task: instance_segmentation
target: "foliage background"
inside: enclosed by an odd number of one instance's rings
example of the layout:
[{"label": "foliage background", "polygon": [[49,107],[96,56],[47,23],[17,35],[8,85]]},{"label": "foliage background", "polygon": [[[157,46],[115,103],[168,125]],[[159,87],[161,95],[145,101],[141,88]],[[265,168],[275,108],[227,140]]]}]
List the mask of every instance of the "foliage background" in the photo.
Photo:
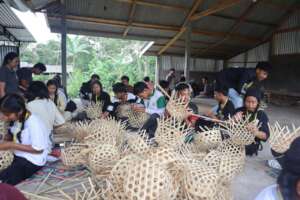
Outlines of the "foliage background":
[{"label": "foliage background", "polygon": [[[155,76],[155,57],[139,56],[141,48],[145,45],[145,42],[128,40],[112,39],[97,37],[77,36],[69,35],[67,39],[67,65],[73,65],[73,73],[68,75],[68,93],[70,97],[74,97],[78,96],[78,92],[82,82],[88,81],[91,74],[96,73],[101,77],[101,81],[106,91],[110,92],[113,84],[119,81],[121,76],[125,75],[129,76],[131,85],[138,81],[142,80],[144,76],[149,76],[153,81]],[[58,36],[56,40],[51,40],[44,44],[40,44],[36,43],[23,45],[21,49],[21,62],[34,63],[41,62],[50,65],[60,65],[61,61],[60,56],[60,41]],[[44,75],[35,77],[35,79],[45,81],[49,79],[55,75]]]}]

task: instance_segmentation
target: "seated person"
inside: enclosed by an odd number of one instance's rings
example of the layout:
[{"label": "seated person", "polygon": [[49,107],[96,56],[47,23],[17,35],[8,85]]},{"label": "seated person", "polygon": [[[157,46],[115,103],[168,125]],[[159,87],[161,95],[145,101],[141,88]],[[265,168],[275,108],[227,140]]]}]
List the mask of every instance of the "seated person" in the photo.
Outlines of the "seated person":
[{"label": "seated person", "polygon": [[258,128],[257,126],[253,124],[248,126],[248,128],[255,136],[255,142],[252,144],[246,146],[246,155],[252,156],[253,155],[257,155],[258,151],[262,149],[261,141],[267,141],[267,138],[268,140],[270,134],[268,125],[269,121],[269,120],[265,112],[261,110],[259,110],[260,96],[260,91],[255,89],[249,89],[245,95],[244,102],[244,106],[236,110],[235,113],[234,118],[238,118],[236,119],[242,118],[249,117],[250,114],[250,122],[255,120],[257,119],[259,123],[258,124]]},{"label": "seated person", "polygon": [[[28,98],[27,109],[32,113],[39,117],[44,123],[47,129],[51,134],[51,140],[52,138],[52,134],[54,129],[59,127],[63,125],[65,122],[65,120],[62,114],[61,114],[56,106],[49,96],[47,87],[46,86],[43,82],[39,81],[33,81],[31,85],[29,86],[28,91]],[[53,146],[51,141],[50,147]]]},{"label": "seated person", "polygon": [[111,100],[111,104],[112,105],[108,106],[108,112],[110,112],[112,116],[115,116],[117,107],[121,104],[128,103],[136,103],[138,99],[136,96],[129,92],[127,92],[127,88],[125,84],[121,83],[117,83],[113,85],[113,91],[115,95]]},{"label": "seated person", "polygon": [[71,121],[72,119],[76,118],[76,117],[78,113],[76,112],[77,108],[77,106],[75,102],[71,100],[67,103],[66,108],[64,114],[64,116],[63,114],[65,120],[67,121]]},{"label": "seated person", "polygon": [[126,86],[126,90],[131,93],[133,93],[133,86],[129,84],[129,77],[124,75],[124,76],[121,77],[121,82]]},{"label": "seated person", "polygon": [[79,95],[81,99],[89,101],[91,96],[92,91],[91,90],[91,83],[95,81],[100,81],[100,79],[99,75],[95,74],[93,74],[90,79],[89,81],[82,83],[82,85],[80,89],[80,93]]},{"label": "seated person", "polygon": [[255,199],[256,200],[300,200],[300,159],[299,155],[300,149],[300,139],[299,137],[293,141],[289,149],[285,154],[283,165],[279,176],[277,179],[277,184],[273,185],[270,186],[263,190]]},{"label": "seated person", "polygon": [[66,107],[67,101],[66,103],[66,98],[63,94],[63,93],[58,91],[58,89],[57,82],[54,80],[49,80],[47,83],[48,93],[50,98],[55,104],[60,112],[63,114]]},{"label": "seated person", "polygon": [[204,119],[200,118],[197,120],[196,124],[196,128],[194,128],[198,131],[201,131],[201,126],[202,128],[204,127],[211,128],[216,125],[217,119],[218,120],[226,120],[230,117],[228,116],[233,116],[235,112],[235,109],[233,103],[229,100],[228,93],[228,89],[224,88],[216,88],[214,95],[215,101],[216,99],[218,103],[219,104],[212,108],[212,110],[206,113],[205,116],[209,117],[216,120],[216,121],[208,121]]},{"label": "seated person", "polygon": [[133,110],[137,112],[145,112],[149,114],[150,116],[149,120],[146,122],[142,128],[143,129],[148,133],[149,138],[155,137],[154,136],[157,126],[157,118],[163,116],[165,112],[166,102],[165,98],[161,92],[155,89],[150,89],[145,82],[137,82],[134,86],[134,94],[141,98],[141,103],[145,106],[143,107],[137,105],[133,106]]},{"label": "seated person", "polygon": [[188,108],[189,113],[191,113],[191,114],[186,120],[187,124],[195,125],[195,118],[192,117],[192,114],[198,114],[198,109],[197,105],[196,105],[190,101],[191,99],[191,95],[189,85],[185,83],[180,83],[176,85],[175,90],[176,93],[178,97],[182,98],[188,105],[187,110]]},{"label": "seated person", "polygon": [[44,166],[49,152],[49,133],[42,120],[27,110],[24,99],[20,96],[15,94],[11,94],[3,97],[0,101],[0,111],[3,119],[11,124],[8,134],[5,138],[6,141],[0,144],[0,150],[12,150],[14,153],[14,159],[10,166],[4,170],[0,172],[0,182],[15,185],[30,177]]},{"label": "seated person", "polygon": [[102,102],[103,104],[102,112],[102,117],[106,118],[109,114],[108,110],[107,112],[108,107],[111,103],[110,96],[107,92],[103,91],[103,89],[102,85],[100,81],[95,81],[91,83],[91,85],[92,95],[90,101],[91,103],[95,103]]}]

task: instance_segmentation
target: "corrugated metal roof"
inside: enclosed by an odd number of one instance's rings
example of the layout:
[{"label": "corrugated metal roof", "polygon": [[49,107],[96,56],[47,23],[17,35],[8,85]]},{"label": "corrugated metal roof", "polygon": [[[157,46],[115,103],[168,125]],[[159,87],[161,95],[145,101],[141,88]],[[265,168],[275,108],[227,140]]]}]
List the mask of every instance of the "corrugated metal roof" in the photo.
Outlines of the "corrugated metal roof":
[{"label": "corrugated metal roof", "polygon": [[[33,37],[30,33],[25,27],[19,19],[10,8],[10,7],[5,4],[0,2],[0,25],[8,30],[18,41],[23,42],[30,42],[35,41]],[[9,39],[3,36],[0,39],[0,40],[4,41]]]},{"label": "corrugated metal roof", "polygon": [[[84,34],[111,37],[118,37],[131,39],[150,40],[154,41],[158,44],[150,48],[148,52],[157,53],[179,32],[182,24],[193,4],[194,0],[153,0],[141,1],[137,0],[135,11],[132,20],[132,25],[129,29],[127,36],[123,37],[124,32],[129,24],[129,17],[133,0],[65,0],[67,17],[67,26],[70,33]],[[226,59],[258,45],[267,32],[273,30],[285,14],[290,3],[274,1],[273,0],[261,1],[257,4],[245,18],[245,21],[239,24],[234,32],[228,37],[232,27],[238,23],[238,19],[242,16],[254,2],[251,0],[241,0],[240,3],[225,9],[217,12],[217,16],[205,16],[198,20],[191,22],[192,30],[191,43],[192,49],[210,47],[197,56],[211,56],[222,57]],[[58,32],[60,31],[59,20],[52,18],[53,14],[56,15],[61,13],[52,13],[48,9],[49,22],[51,30]],[[201,6],[197,10],[198,13],[208,9],[215,5],[220,0],[205,0]],[[179,48],[177,41],[173,46],[166,50],[164,54],[184,54],[184,48]],[[184,45],[183,41],[185,40],[184,33],[179,39],[179,44]],[[69,15],[77,16],[77,20],[68,20]],[[221,53],[220,49],[227,49]],[[94,21],[91,24],[90,20]]]}]

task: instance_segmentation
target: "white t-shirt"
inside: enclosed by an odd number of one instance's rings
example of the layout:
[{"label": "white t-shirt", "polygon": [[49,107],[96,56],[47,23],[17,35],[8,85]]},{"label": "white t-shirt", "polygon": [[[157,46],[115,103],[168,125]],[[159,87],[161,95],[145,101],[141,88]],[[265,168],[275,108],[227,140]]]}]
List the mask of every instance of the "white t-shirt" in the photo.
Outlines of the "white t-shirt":
[{"label": "white t-shirt", "polygon": [[37,99],[32,101],[27,104],[27,109],[32,113],[36,115],[41,118],[41,120],[45,123],[46,127],[51,133],[54,127],[55,126],[59,126],[65,123],[65,119],[64,118],[57,108],[53,101],[46,99]]},{"label": "white t-shirt", "polygon": [[264,189],[255,199],[256,200],[281,200],[280,195],[278,192],[278,187],[275,183],[275,185],[272,185]]},{"label": "white t-shirt", "polygon": [[25,121],[24,128],[21,134],[21,144],[28,145],[32,146],[32,148],[38,151],[43,151],[42,153],[38,154],[34,154],[22,151],[15,150],[14,153],[17,156],[22,157],[26,159],[32,163],[36,165],[41,166],[45,165],[47,156],[49,152],[49,132],[42,121],[36,116],[33,114]]}]

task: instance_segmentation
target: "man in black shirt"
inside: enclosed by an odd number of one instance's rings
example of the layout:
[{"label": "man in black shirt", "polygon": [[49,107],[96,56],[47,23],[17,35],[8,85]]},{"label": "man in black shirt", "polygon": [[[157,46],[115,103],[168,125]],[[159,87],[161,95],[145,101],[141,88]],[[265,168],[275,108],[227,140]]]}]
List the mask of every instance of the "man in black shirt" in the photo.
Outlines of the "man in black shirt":
[{"label": "man in black shirt", "polygon": [[[235,111],[235,109],[233,103],[229,100],[228,93],[228,89],[226,88],[216,88],[215,92],[214,93],[214,97],[217,101],[218,103],[219,104],[214,107],[213,107],[211,111],[210,111],[205,114],[206,116],[216,120],[227,120],[229,117],[234,115]],[[195,129],[198,131],[201,131],[201,127],[204,127],[211,128],[217,124],[213,121],[208,121],[204,119],[200,118],[196,121]]]},{"label": "man in black shirt", "polygon": [[268,78],[271,66],[270,63],[266,62],[259,62],[254,70],[254,68],[231,68],[225,69],[218,74],[217,77],[216,87],[219,88],[225,87],[229,89],[228,92],[229,99],[231,100],[235,107],[236,108],[242,107],[243,105],[243,97],[246,93],[248,89],[253,88],[257,89],[257,90],[261,91],[262,86],[261,82]]}]

